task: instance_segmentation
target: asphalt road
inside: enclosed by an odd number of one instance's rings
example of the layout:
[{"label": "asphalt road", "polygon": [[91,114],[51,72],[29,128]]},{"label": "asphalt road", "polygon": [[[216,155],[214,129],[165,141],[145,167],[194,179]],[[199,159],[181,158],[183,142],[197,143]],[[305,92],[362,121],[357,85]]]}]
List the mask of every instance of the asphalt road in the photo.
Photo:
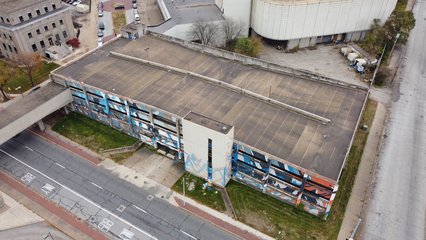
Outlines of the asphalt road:
[{"label": "asphalt road", "polygon": [[79,157],[64,150],[39,137],[24,131],[23,133],[0,146],[0,169],[22,182],[28,187],[61,206],[86,223],[104,232],[109,237],[115,239],[160,239],[238,239],[234,236],[197,217],[193,216],[161,199],[153,196],[148,192],[121,179]]},{"label": "asphalt road", "polygon": [[407,52],[399,77],[400,81],[399,93],[395,93],[394,100],[386,133],[388,137],[385,140],[379,159],[374,189],[366,210],[366,218],[362,228],[361,235],[362,239],[375,239],[398,240],[402,239],[419,240],[426,240],[426,220],[426,107],[426,3],[422,1],[417,1],[414,11],[416,19],[416,26],[411,33],[408,45]]}]

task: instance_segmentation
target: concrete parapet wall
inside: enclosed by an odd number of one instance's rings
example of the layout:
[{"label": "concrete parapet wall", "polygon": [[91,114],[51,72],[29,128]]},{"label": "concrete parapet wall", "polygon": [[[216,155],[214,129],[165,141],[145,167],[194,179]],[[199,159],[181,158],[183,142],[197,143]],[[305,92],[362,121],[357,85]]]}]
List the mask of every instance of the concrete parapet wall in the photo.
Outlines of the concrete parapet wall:
[{"label": "concrete parapet wall", "polygon": [[205,53],[231,60],[237,61],[243,64],[261,68],[271,71],[283,74],[295,76],[309,80],[314,81],[318,81],[327,84],[343,87],[357,89],[368,90],[368,88],[344,82],[334,79],[318,74],[305,70],[296,69],[280,65],[255,58],[232,52],[187,41],[156,33],[149,31],[147,33],[153,36],[175,43],[184,47]]},{"label": "concrete parapet wall", "polygon": [[40,105],[27,113],[23,116],[17,119],[1,129],[0,130],[0,145],[24,130],[53,112],[63,107],[72,102],[71,91],[67,89],[66,90]]}]

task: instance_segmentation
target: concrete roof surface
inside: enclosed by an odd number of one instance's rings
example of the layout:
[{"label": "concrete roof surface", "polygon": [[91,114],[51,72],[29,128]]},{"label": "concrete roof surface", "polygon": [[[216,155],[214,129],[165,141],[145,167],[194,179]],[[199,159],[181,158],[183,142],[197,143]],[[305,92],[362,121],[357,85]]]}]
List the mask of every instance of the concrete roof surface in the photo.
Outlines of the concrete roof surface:
[{"label": "concrete roof surface", "polygon": [[195,22],[200,19],[207,21],[217,21],[224,20],[221,12],[215,4],[214,0],[176,0],[172,1],[168,0],[164,2],[171,17],[171,19],[157,26],[149,27],[150,30],[160,33],[163,33],[177,25],[184,24],[190,24]]},{"label": "concrete roof surface", "polygon": [[8,125],[44,103],[52,98],[56,96],[65,90],[65,87],[56,83],[50,83],[45,86],[43,86],[33,92],[26,95],[13,104],[12,104],[5,108],[0,110],[0,130]]},{"label": "concrete roof surface", "polygon": [[[202,53],[150,35],[146,35],[135,41],[120,39],[65,67],[58,69],[56,73],[70,78],[165,110],[183,117],[191,111],[222,122],[234,127],[234,138],[239,141],[279,158],[336,181],[341,168],[366,96],[366,91],[314,81],[270,71],[261,68],[245,65],[238,62]],[[220,80],[256,93],[310,112],[332,120],[330,124],[325,124],[289,110],[193,76],[153,66],[149,64],[123,59],[109,55],[112,51],[182,69]]]}]

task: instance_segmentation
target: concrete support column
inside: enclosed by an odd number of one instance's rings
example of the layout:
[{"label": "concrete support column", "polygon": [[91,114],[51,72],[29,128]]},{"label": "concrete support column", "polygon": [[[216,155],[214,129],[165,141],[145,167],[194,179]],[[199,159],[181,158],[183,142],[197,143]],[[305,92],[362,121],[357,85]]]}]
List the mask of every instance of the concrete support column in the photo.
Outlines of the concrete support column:
[{"label": "concrete support column", "polygon": [[333,189],[333,191],[328,204],[327,205],[326,211],[325,212],[324,219],[327,219],[330,213],[332,204],[333,204],[333,202],[337,193],[339,187],[337,186],[339,185],[335,185]]},{"label": "concrete support column", "polygon": [[39,128],[41,131],[45,131],[46,129],[45,125],[42,120],[39,120],[37,123]]},{"label": "concrete support column", "polygon": [[308,178],[308,175],[305,173],[303,177],[302,184],[300,188],[300,191],[296,201],[296,205],[299,205],[301,202],[301,198],[304,190],[304,186]]},{"label": "concrete support column", "polygon": [[183,157],[183,152],[181,148],[181,139],[180,134],[181,136],[180,127],[180,120],[178,119],[176,119],[176,130],[178,142],[178,158],[181,160]]}]

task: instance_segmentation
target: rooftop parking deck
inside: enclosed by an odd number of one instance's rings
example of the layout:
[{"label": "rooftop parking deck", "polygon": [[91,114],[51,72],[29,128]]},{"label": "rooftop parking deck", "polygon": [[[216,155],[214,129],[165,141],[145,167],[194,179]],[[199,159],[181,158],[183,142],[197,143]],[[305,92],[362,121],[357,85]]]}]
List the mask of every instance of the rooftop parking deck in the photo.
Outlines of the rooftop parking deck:
[{"label": "rooftop parking deck", "polygon": [[[363,90],[340,86],[283,74],[202,53],[153,36],[147,35],[136,41],[120,39],[69,65],[57,70],[56,74],[82,82],[153,106],[183,117],[192,111],[235,127],[235,139],[278,158],[289,162],[333,180],[337,180],[341,168],[360,114],[367,92]],[[209,81],[193,74],[184,74],[188,71],[219,80],[288,105],[331,120],[328,124],[285,107],[257,98]],[[114,56],[111,51],[138,58],[136,60]],[[165,67],[157,66],[153,63],[157,63],[181,69],[181,72]],[[144,59],[153,62],[148,64]]]}]

